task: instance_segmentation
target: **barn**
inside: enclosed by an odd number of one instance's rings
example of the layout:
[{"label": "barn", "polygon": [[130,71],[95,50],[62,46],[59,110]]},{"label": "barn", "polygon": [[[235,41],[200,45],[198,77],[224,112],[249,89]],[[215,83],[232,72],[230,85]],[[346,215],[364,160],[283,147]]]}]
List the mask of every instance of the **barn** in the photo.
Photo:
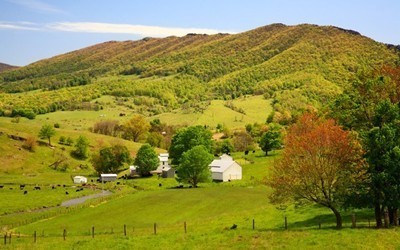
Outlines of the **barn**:
[{"label": "barn", "polygon": [[117,174],[101,174],[100,177],[100,181],[102,182],[106,182],[115,181],[117,178]]},{"label": "barn", "polygon": [[76,176],[73,178],[74,184],[82,184],[87,183],[87,178],[83,176]]},{"label": "barn", "polygon": [[220,181],[225,182],[233,180],[238,180],[242,179],[242,169],[240,165],[235,161],[233,159],[231,156],[224,154],[218,159],[213,160],[209,166],[212,174],[212,179],[215,181]]}]

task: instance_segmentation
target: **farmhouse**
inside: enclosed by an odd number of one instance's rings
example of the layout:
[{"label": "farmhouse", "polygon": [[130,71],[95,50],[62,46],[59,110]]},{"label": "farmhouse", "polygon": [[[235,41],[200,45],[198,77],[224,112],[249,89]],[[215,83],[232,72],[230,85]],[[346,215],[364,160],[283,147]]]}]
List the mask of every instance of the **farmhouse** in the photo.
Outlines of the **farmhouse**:
[{"label": "farmhouse", "polygon": [[83,176],[76,176],[73,178],[74,184],[80,184],[87,183],[87,178]]},{"label": "farmhouse", "polygon": [[219,158],[221,159],[217,159],[213,160],[209,166],[212,173],[212,179],[216,181],[221,181],[225,182],[233,180],[238,180],[242,179],[242,169],[240,165],[235,161],[233,159],[231,156],[224,154]]},{"label": "farmhouse", "polygon": [[168,162],[169,154],[167,153],[160,153],[158,157],[160,162],[158,168],[154,171],[151,172],[154,173],[155,173],[164,178],[174,178],[175,174],[175,169],[170,166]]},{"label": "farmhouse", "polygon": [[115,181],[117,178],[117,174],[101,174],[100,177],[100,181],[103,182]]}]

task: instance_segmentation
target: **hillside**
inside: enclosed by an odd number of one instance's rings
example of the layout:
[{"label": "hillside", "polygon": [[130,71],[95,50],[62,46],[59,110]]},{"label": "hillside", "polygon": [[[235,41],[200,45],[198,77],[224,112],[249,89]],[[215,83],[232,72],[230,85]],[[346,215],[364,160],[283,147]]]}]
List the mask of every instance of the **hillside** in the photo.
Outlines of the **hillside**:
[{"label": "hillside", "polygon": [[85,103],[89,102],[104,95],[110,95],[121,99],[132,111],[148,115],[156,115],[184,107],[191,112],[202,112],[211,100],[218,99],[231,100],[243,95],[263,95],[267,98],[272,98],[275,112],[275,119],[282,122],[289,121],[301,111],[310,107],[318,108],[340,92],[356,77],[358,71],[378,68],[383,64],[392,65],[399,61],[398,51],[393,47],[374,41],[355,32],[331,26],[302,25],[288,26],[281,24],[273,24],[245,32],[233,35],[228,34],[204,35],[189,34],[183,37],[147,38],[137,41],[107,42],[37,62],[22,68],[0,74],[0,90],[1,96],[0,115],[24,114],[28,112],[39,114],[60,110],[74,110],[86,107]]},{"label": "hillside", "polygon": [[16,66],[10,65],[2,63],[0,63],[0,73],[6,71],[13,69],[19,68]]}]

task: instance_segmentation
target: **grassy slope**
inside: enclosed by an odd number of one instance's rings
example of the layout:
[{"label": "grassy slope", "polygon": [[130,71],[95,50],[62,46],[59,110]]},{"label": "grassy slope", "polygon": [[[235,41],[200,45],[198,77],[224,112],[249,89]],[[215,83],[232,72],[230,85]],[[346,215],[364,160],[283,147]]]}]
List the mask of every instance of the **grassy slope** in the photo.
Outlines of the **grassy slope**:
[{"label": "grassy slope", "polygon": [[[246,156],[246,162],[243,154],[234,154],[235,159],[248,164],[243,164],[245,180],[237,182],[203,184],[199,189],[167,189],[173,184],[173,180],[159,180],[155,178],[130,180],[127,185],[140,185],[153,190],[132,193],[119,198],[77,210],[14,229],[27,237],[15,238],[12,246],[19,248],[50,249],[55,247],[59,249],[86,249],[107,248],[124,249],[128,248],[145,249],[233,249],[265,248],[314,249],[326,248],[339,249],[393,249],[400,244],[397,229],[387,230],[375,230],[366,228],[368,218],[372,218],[372,212],[364,211],[357,211],[359,229],[350,229],[350,211],[344,213],[344,230],[338,231],[334,229],[334,217],[328,209],[311,206],[297,208],[290,206],[284,212],[268,202],[267,196],[270,191],[265,186],[257,184],[261,177],[267,175],[269,166],[276,157],[276,153],[269,157],[262,157],[262,151]],[[32,244],[32,234],[34,230],[45,233],[45,238],[39,237],[37,244]],[[91,226],[95,227],[96,235],[94,240],[89,234]],[[288,232],[283,229],[285,214],[288,218]],[[65,242],[61,238],[63,229],[67,229],[68,235]],[[157,223],[157,235],[153,235],[153,223]],[[127,225],[127,237],[123,236],[123,224]],[[256,221],[256,230],[252,230],[252,219]],[[184,234],[183,225],[187,221],[187,234]],[[324,229],[318,230],[319,217]],[[164,182],[163,188],[156,187],[159,181]],[[234,224],[238,225],[237,230],[228,230]],[[256,176],[255,180],[249,177],[250,172]]]},{"label": "grassy slope", "polygon": [[244,127],[246,124],[255,123],[264,123],[272,110],[271,107],[271,100],[267,100],[260,96],[250,96],[245,98],[241,97],[232,101],[235,107],[242,108],[245,112],[245,114],[240,113],[224,106],[225,101],[219,100],[213,100],[207,109],[202,113],[186,113],[181,110],[177,110],[173,112],[154,116],[154,118],[158,118],[164,123],[176,125],[180,124],[195,125],[208,125],[215,128],[217,124],[224,124],[230,128]]}]

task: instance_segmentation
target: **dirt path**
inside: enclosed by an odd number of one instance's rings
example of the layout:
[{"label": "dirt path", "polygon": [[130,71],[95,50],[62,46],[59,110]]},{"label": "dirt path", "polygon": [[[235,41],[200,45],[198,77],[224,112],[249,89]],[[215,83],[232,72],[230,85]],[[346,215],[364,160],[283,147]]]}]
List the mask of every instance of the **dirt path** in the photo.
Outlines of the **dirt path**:
[{"label": "dirt path", "polygon": [[60,206],[64,207],[68,207],[84,203],[86,200],[96,198],[107,196],[112,194],[112,192],[105,190],[100,193],[89,195],[73,199],[62,202]]}]

